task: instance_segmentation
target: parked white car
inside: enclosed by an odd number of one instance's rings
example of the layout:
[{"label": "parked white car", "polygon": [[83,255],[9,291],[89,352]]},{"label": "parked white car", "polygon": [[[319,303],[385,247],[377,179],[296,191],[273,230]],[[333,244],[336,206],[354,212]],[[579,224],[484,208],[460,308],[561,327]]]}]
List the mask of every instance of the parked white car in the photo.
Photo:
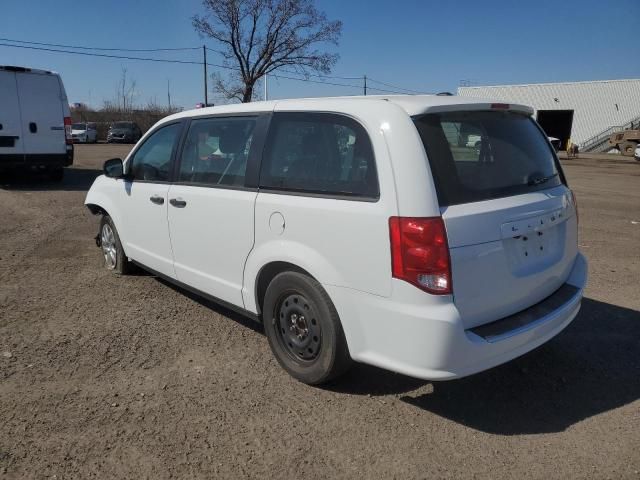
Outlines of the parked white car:
[{"label": "parked white car", "polygon": [[64,174],[63,167],[72,165],[74,152],[71,135],[71,118],[66,93],[60,76],[55,72],[16,66],[0,66],[0,171],[25,169],[46,170],[53,181],[62,181]]},{"label": "parked white car", "polygon": [[[125,274],[134,263],[163,278],[261,321],[276,359],[293,377],[310,384],[324,383],[345,371],[353,360],[424,379],[441,380],[462,377],[502,364],[539,346],[561,332],[578,313],[587,277],[587,264],[577,247],[577,205],[554,151],[527,106],[498,104],[469,98],[434,96],[393,96],[288,100],[213,107],[183,112],[165,118],[148,131],[125,160],[111,159],[89,190],[85,203],[93,213],[103,215],[96,243],[100,244],[107,268]],[[466,122],[483,131],[482,148],[448,139],[447,131],[464,131]]]},{"label": "parked white car", "polygon": [[73,123],[72,126],[72,139],[74,143],[97,143],[97,129],[95,123]]},{"label": "parked white car", "polygon": [[634,152],[634,158],[638,161],[640,161],[640,143],[636,148]]}]

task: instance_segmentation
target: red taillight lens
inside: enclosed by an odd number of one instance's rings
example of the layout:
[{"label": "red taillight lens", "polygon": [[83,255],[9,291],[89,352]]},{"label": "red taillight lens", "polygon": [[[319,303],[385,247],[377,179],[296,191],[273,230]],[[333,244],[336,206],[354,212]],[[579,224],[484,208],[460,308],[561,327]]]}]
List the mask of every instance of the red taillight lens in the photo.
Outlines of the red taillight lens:
[{"label": "red taillight lens", "polygon": [[450,259],[445,227],[441,217],[420,218],[410,217],[390,217],[389,222],[392,264],[392,277],[404,280],[427,292],[435,294],[448,294],[452,293]]},{"label": "red taillight lens", "polygon": [[511,107],[510,106],[509,104],[499,103],[492,103],[491,105],[491,109],[507,110]]},{"label": "red taillight lens", "polygon": [[64,117],[64,118],[65,140],[66,144],[72,144],[72,121],[71,117]]}]

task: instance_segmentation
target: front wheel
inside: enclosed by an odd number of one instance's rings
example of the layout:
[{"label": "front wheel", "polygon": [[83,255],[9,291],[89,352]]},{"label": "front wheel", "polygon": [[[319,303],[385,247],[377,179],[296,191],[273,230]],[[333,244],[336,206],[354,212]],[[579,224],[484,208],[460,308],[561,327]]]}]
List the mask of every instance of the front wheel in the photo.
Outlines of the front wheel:
[{"label": "front wheel", "polygon": [[104,264],[107,269],[123,275],[128,274],[132,270],[131,265],[125,254],[118,234],[115,226],[110,216],[104,215],[101,220],[99,237],[100,241],[100,246],[104,259]]},{"label": "front wheel", "polygon": [[314,385],[327,382],[344,373],[352,363],[344,334],[338,314],[327,293],[317,281],[307,275],[295,272],[285,272],[276,276],[268,286],[265,296],[263,314],[265,331],[272,351],[279,363],[291,376],[304,383]]}]

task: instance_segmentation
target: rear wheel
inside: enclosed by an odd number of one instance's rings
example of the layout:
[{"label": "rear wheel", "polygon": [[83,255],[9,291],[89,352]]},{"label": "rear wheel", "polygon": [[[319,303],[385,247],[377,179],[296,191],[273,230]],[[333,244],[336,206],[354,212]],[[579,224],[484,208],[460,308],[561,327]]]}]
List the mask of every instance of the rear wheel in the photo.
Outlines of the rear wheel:
[{"label": "rear wheel", "polygon": [[292,376],[302,382],[313,385],[327,382],[337,377],[346,371],[352,363],[338,314],[327,293],[317,281],[306,275],[295,272],[285,272],[276,276],[268,286],[265,296],[263,312],[265,330],[272,352],[282,367]]},{"label": "rear wheel", "polygon": [[104,259],[104,265],[108,270],[112,270],[116,273],[124,275],[130,273],[132,266],[124,253],[121,242],[114,224],[110,216],[104,215],[101,220],[99,236],[100,240],[100,246]]},{"label": "rear wheel", "polygon": [[634,152],[637,145],[636,143],[628,141],[625,142],[619,145],[619,149],[623,155],[632,156],[634,155]]}]

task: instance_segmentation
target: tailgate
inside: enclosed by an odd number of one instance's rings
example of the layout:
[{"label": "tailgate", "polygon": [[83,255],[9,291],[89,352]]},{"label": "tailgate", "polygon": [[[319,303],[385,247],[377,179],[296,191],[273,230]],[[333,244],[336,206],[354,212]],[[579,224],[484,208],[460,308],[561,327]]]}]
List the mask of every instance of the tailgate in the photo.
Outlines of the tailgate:
[{"label": "tailgate", "polygon": [[575,213],[570,192],[566,187],[562,186],[550,190],[501,199],[480,202],[470,211],[467,205],[448,207],[443,212],[450,248],[454,301],[463,319],[465,328],[471,328],[512,314],[527,308],[549,296],[565,282],[573,266],[577,253],[577,226]]}]

